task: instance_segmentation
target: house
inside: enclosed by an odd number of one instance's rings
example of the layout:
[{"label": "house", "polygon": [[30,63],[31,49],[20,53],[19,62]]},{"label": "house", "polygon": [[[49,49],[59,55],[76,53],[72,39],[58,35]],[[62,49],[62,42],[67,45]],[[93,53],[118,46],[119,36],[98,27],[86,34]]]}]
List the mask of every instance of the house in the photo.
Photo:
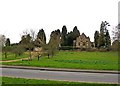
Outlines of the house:
[{"label": "house", "polygon": [[89,37],[88,37],[83,33],[78,37],[76,39],[76,41],[75,39],[73,43],[75,44],[73,44],[75,48],[84,49],[88,49],[92,47],[91,45],[92,45]]}]

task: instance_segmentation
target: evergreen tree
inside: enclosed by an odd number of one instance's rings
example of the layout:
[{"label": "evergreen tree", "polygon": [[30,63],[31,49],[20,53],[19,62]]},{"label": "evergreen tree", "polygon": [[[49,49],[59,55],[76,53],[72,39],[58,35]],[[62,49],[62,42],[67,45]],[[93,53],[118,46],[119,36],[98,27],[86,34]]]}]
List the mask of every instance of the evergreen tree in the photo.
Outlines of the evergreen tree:
[{"label": "evergreen tree", "polygon": [[99,43],[99,47],[105,47],[105,36],[104,29],[105,25],[103,21],[101,24],[100,31]]},{"label": "evergreen tree", "polygon": [[98,48],[99,44],[99,31],[95,31],[94,38],[95,47]]},{"label": "evergreen tree", "polygon": [[73,41],[76,40],[77,37],[80,36],[80,33],[78,29],[77,30],[77,26],[76,25],[73,29],[73,31],[69,32],[67,36],[67,46],[73,46]]},{"label": "evergreen tree", "polygon": [[72,31],[68,33],[67,38],[67,46],[73,46],[73,32]]},{"label": "evergreen tree", "polygon": [[7,37],[5,45],[8,46],[10,46],[10,39],[8,38]]},{"label": "evergreen tree", "polygon": [[39,47],[40,47],[45,44],[46,44],[46,37],[45,33],[43,29],[39,30],[39,31],[37,35],[37,39],[35,41],[35,45]]},{"label": "evergreen tree", "polygon": [[108,31],[107,29],[105,37],[106,41],[106,44],[105,45],[107,49],[110,49],[111,43],[111,39]]},{"label": "evergreen tree", "polygon": [[73,40],[76,40],[77,37],[80,36],[80,33],[76,25],[73,29]]},{"label": "evergreen tree", "polygon": [[45,33],[43,29],[39,30],[37,37],[37,38],[41,39],[42,42],[46,44],[46,37]]},{"label": "evergreen tree", "polygon": [[110,47],[111,43],[111,41],[109,33],[107,29],[107,26],[110,26],[108,22],[106,21],[104,22],[102,21],[100,29],[99,42],[99,47],[103,47],[106,48]]},{"label": "evergreen tree", "polygon": [[67,29],[65,25],[62,27],[61,40],[61,46],[66,46],[67,42]]}]

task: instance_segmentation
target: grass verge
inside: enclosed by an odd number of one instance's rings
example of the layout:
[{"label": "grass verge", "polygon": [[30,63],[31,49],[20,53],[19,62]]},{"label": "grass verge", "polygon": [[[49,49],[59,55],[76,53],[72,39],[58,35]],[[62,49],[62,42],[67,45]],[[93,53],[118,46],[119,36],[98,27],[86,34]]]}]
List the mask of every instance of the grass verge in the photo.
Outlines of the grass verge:
[{"label": "grass verge", "polygon": [[116,84],[104,84],[92,83],[88,83],[76,82],[72,82],[62,81],[58,81],[44,80],[40,80],[32,79],[18,78],[4,77],[2,77],[2,86],[7,85],[5,84],[10,84],[8,85],[13,84],[15,85],[24,84],[22,85],[27,84],[37,84],[37,85],[42,84],[46,84],[50,85],[51,83],[51,85],[53,84],[56,85],[54,84],[59,85],[73,85],[86,86],[120,86],[120,85]]}]

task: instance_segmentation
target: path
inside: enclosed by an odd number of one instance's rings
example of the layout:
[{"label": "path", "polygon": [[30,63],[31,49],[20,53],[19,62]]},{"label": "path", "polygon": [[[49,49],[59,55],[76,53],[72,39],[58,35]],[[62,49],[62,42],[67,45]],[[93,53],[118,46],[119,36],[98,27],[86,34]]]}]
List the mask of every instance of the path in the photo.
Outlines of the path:
[{"label": "path", "polygon": [[24,60],[28,60],[28,58],[24,58],[20,59],[12,60],[0,61],[1,62],[14,62]]}]

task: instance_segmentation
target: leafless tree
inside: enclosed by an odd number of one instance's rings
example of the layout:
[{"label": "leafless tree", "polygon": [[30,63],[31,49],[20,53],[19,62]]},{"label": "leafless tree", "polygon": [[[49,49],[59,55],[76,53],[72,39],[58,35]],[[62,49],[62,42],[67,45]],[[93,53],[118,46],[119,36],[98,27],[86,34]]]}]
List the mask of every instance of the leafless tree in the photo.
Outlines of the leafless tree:
[{"label": "leafless tree", "polygon": [[32,42],[33,41],[35,41],[36,35],[36,31],[32,29],[29,30],[27,28],[26,31],[25,29],[21,35],[21,37],[24,35],[26,35],[30,34]]},{"label": "leafless tree", "polygon": [[113,31],[113,41],[112,46],[115,46],[115,42],[116,44],[116,48],[119,52],[120,50],[120,22],[115,28],[114,26],[112,33]]},{"label": "leafless tree", "polygon": [[115,27],[114,27],[112,32],[113,34],[113,41],[117,40],[120,41],[120,23]]},{"label": "leafless tree", "polygon": [[36,35],[36,31],[32,29],[30,29],[30,34],[32,38],[32,41],[35,41]]},{"label": "leafless tree", "polygon": [[0,34],[0,44],[1,48],[3,46],[5,46],[6,38],[5,36]]},{"label": "leafless tree", "polygon": [[32,54],[31,53],[34,47],[35,34],[36,34],[35,30],[32,29],[28,30],[27,29],[23,31],[23,35],[21,35],[21,39],[23,36],[24,39],[20,41],[24,43],[21,45],[23,45],[27,47],[28,50],[29,48],[29,57],[28,58],[31,62],[32,58]]}]

